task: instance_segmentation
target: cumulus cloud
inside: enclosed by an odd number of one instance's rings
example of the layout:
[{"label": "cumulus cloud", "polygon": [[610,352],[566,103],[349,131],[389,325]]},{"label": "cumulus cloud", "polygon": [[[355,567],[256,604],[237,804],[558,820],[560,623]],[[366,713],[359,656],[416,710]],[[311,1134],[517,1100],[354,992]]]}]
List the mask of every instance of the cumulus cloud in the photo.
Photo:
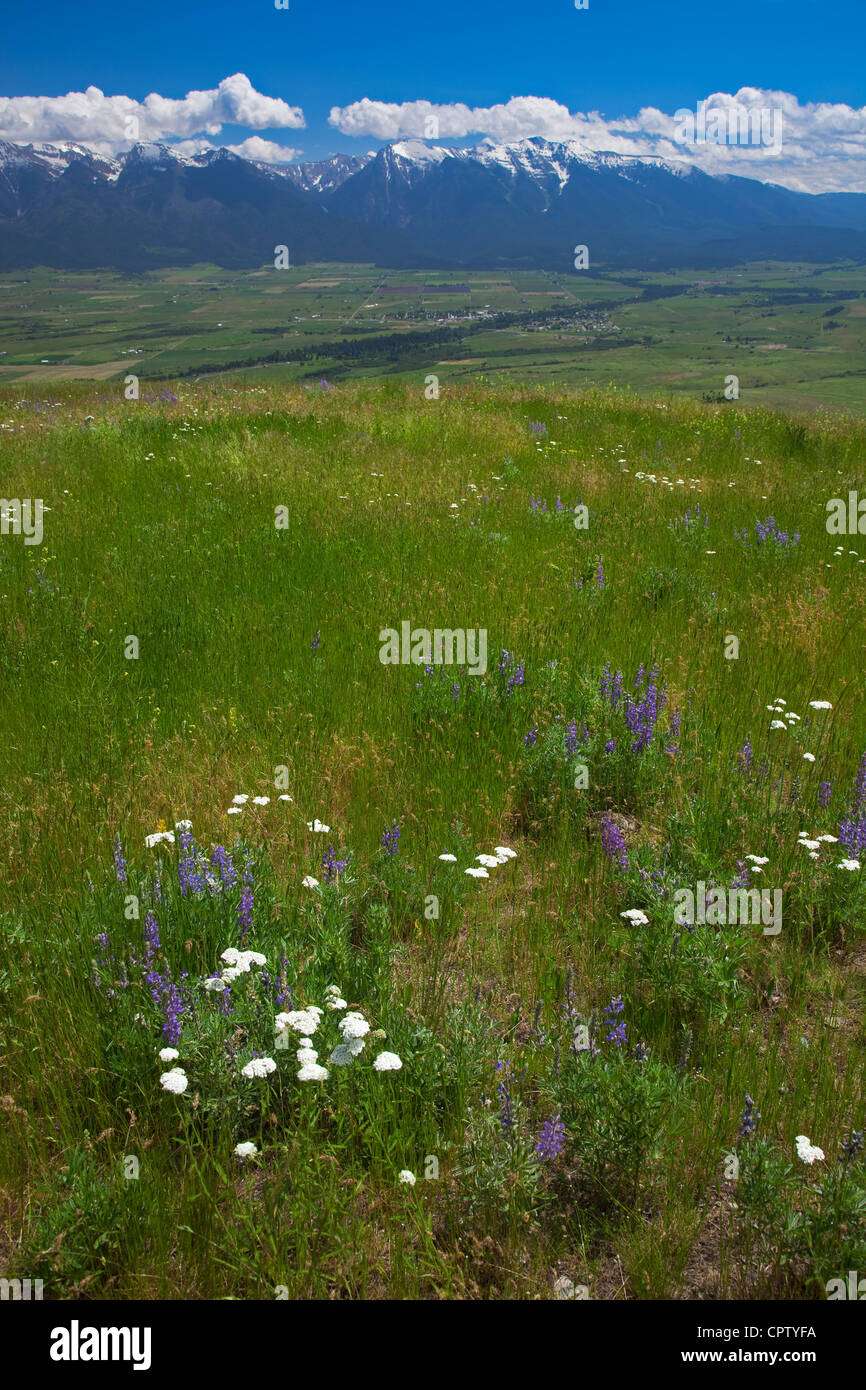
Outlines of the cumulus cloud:
[{"label": "cumulus cloud", "polygon": [[305,124],[303,110],[257,92],[244,74],[238,73],[223,79],[217,88],[191,91],[178,100],[151,93],[141,102],[123,95],[106,96],[97,86],[55,97],[22,97],[0,98],[0,138],[14,143],[69,142],[81,143],[106,155],[141,141],[168,141],[201,135],[217,136],[226,124],[254,129],[302,128]]},{"label": "cumulus cloud", "polygon": [[171,149],[181,154],[192,155],[223,148],[245,159],[261,163],[278,163],[289,162],[298,156],[302,151],[254,136],[234,145],[216,145],[207,140],[196,139],[172,143]]},{"label": "cumulus cloud", "polygon": [[576,141],[592,149],[636,156],[652,155],[692,163],[712,174],[739,174],[809,192],[841,190],[866,192],[866,107],[857,109],[840,103],[800,103],[796,95],[746,86],[734,94],[715,93],[703,99],[705,131],[696,106],[691,129],[696,136],[705,133],[707,138],[682,141],[690,129],[682,114],[645,106],[634,116],[607,117],[597,111],[574,112],[551,98],[523,96],[490,107],[471,107],[462,103],[439,105],[426,101],[391,103],[363,99],[345,107],[332,107],[328,122],[347,136],[373,136],[385,141],[404,138],[455,139],[476,135],[499,144],[537,136],[553,141]]}]

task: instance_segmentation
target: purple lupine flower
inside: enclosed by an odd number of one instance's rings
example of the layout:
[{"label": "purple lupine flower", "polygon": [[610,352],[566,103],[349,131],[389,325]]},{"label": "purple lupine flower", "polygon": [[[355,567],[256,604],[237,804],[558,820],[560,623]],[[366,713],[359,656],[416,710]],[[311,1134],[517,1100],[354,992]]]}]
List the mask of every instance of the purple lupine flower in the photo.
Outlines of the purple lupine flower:
[{"label": "purple lupine flower", "polygon": [[510,694],[514,688],[525,684],[525,675],[523,662],[517,664],[506,685],[506,694]]},{"label": "purple lupine flower", "polygon": [[504,1061],[496,1061],[495,1070],[503,1074],[497,1085],[497,1092],[500,1102],[500,1122],[503,1133],[508,1135],[515,1125],[510,1083],[513,1079],[513,1072]]},{"label": "purple lupine flower", "polygon": [[543,1160],[552,1160],[559,1156],[563,1151],[566,1132],[559,1115],[552,1120],[548,1120],[543,1124],[535,1146],[535,1150]]},{"label": "purple lupine flower", "polygon": [[866,806],[866,752],[861,756],[852,796],[851,813],[855,815]]},{"label": "purple lupine flower", "polygon": [[570,757],[577,751],[580,741],[576,722],[572,722],[567,725],[565,733],[565,754]]},{"label": "purple lupine flower", "polygon": [[603,698],[607,698],[611,706],[615,710],[623,693],[623,678],[621,670],[611,675],[610,662],[607,662],[604,669],[601,680],[600,692]]},{"label": "purple lupine flower", "polygon": [[753,751],[749,736],[737,756],[737,763],[739,768],[748,774],[751,770],[753,761]]},{"label": "purple lupine flower", "polygon": [[528,731],[524,736],[524,744],[527,746],[534,746],[537,741],[537,727]]},{"label": "purple lupine flower", "polygon": [[108,953],[110,946],[109,936],[104,931],[95,936],[97,947],[96,964],[101,967],[105,965],[108,958]]},{"label": "purple lupine flower", "polygon": [[614,738],[608,741],[604,746],[604,752],[607,754],[611,754],[616,751],[617,745],[617,740]]},{"label": "purple lupine flower", "polygon": [[127,863],[124,857],[120,838],[118,835],[115,840],[114,851],[114,858],[118,883],[125,886],[128,882]]},{"label": "purple lupine flower", "polygon": [[511,654],[503,649],[501,655],[500,661],[498,669],[500,674],[504,673],[511,663]]},{"label": "purple lupine flower", "polygon": [[628,697],[624,717],[627,726],[636,736],[631,748],[634,753],[642,753],[650,746],[659,716],[666,703],[666,686],[658,687],[658,668],[654,665],[648,678],[643,675],[643,667],[638,673],[640,680],[647,679],[647,688],[641,700],[635,700]]},{"label": "purple lupine flower", "polygon": [[204,893],[206,885],[206,877],[201,864],[192,833],[184,828],[178,832],[177,842],[180,851],[178,865],[179,880],[182,893],[185,897],[191,890],[194,895]]},{"label": "purple lupine flower", "polygon": [[595,573],[596,586],[600,589],[605,587],[605,579],[603,565],[601,558],[598,561],[597,567]]},{"label": "purple lupine flower", "polygon": [[229,853],[222,845],[216,845],[213,850],[211,856],[211,862],[218,870],[223,888],[228,890],[235,886],[237,879],[237,871]]},{"label": "purple lupine flower", "polygon": [[749,889],[751,880],[750,875],[750,866],[744,861],[737,861],[738,874],[732,882],[731,887],[734,889]]},{"label": "purple lupine flower", "polygon": [[539,498],[537,499],[531,495],[529,504],[530,510],[534,512],[536,511],[547,512],[547,504],[543,499]]},{"label": "purple lupine flower", "polygon": [[530,433],[540,437],[547,435],[547,427],[543,422],[531,421],[528,424],[528,429]]},{"label": "purple lupine flower", "polygon": [[617,996],[604,1008],[605,1022],[610,1029],[606,1036],[606,1041],[614,1043],[617,1048],[621,1047],[627,1043],[625,1020],[618,1017],[625,1011],[622,996]]},{"label": "purple lupine flower", "polygon": [[556,500],[555,509],[558,513],[567,509],[564,503],[562,503],[559,493]]},{"label": "purple lupine flower", "polygon": [[623,871],[627,871],[629,866],[626,846],[623,833],[610,814],[605,814],[602,819],[601,838],[603,851],[609,859],[615,859]]},{"label": "purple lupine flower", "polygon": [[679,741],[681,726],[682,715],[679,709],[675,709],[670,717],[669,730],[669,736],[673,741],[666,749],[667,753],[676,754],[679,752]]},{"label": "purple lupine flower", "polygon": [[177,986],[169,979],[166,983],[162,1001],[164,1018],[162,1032],[169,1046],[176,1046],[180,1039],[181,1031],[181,1014],[186,1010],[181,993]]},{"label": "purple lupine flower", "polygon": [[320,633],[318,630],[311,644],[311,650],[317,650],[320,645]]},{"label": "purple lupine flower", "polygon": [[280,990],[276,997],[276,1003],[278,1007],[288,1002],[291,1003],[291,994],[287,982],[287,977],[288,957],[284,949],[281,953],[280,964],[280,975],[279,980],[280,986]]},{"label": "purple lupine flower", "polygon": [[380,843],[380,848],[384,850],[385,854],[393,857],[397,855],[399,851],[399,841],[401,834],[401,830],[398,822],[394,820],[390,828],[385,825]]},{"label": "purple lupine flower", "polygon": [[828,807],[830,803],[832,792],[832,785],[829,780],[821,783],[818,792],[818,800],[820,805],[824,808]]},{"label": "purple lupine flower", "polygon": [[144,925],[145,951],[144,955],[143,968],[149,970],[156,952],[160,950],[160,940],[157,920],[153,912],[149,911],[146,915]]},{"label": "purple lupine flower", "polygon": [[348,858],[342,859],[338,859],[332,845],[329,845],[328,850],[323,858],[322,866],[323,872],[323,878],[325,882],[329,883],[337,881],[339,877],[349,862]]},{"label": "purple lupine flower", "polygon": [[739,1137],[749,1137],[755,1132],[758,1122],[761,1118],[761,1114],[757,1109],[753,1100],[747,1092],[745,1097],[746,1103],[745,1107],[739,1118],[740,1122],[738,1133]]},{"label": "purple lupine flower", "polygon": [[451,692],[452,699],[456,701],[459,697],[460,693],[460,688],[459,684],[455,683],[451,686]]}]

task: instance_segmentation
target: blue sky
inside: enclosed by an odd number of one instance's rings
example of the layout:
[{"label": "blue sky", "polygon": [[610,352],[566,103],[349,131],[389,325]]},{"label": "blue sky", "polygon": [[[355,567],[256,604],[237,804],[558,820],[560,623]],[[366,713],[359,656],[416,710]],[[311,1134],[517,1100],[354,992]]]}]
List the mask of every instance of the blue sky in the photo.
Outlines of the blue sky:
[{"label": "blue sky", "polygon": [[[589,9],[577,11],[572,0],[536,0],[532,4],[484,0],[380,0],[366,5],[344,0],[289,0],[289,10],[276,10],[272,0],[198,0],[130,6],[91,0],[79,5],[47,0],[15,9],[5,17],[0,69],[0,96],[53,97],[94,86],[109,96],[182,98],[191,90],[213,89],[233,73],[245,73],[256,92],[303,110],[304,128],[226,123],[211,143],[236,144],[254,134],[315,159],[336,150],[359,152],[382,144],[381,132],[356,130],[358,115],[341,130],[328,123],[329,110],[362,101],[400,103],[424,100],[443,106],[495,107],[518,95],[550,99],[573,112],[599,112],[608,119],[634,115],[648,106],[670,113],[717,92],[734,94],[746,86],[791,94],[801,103],[840,103],[853,108],[865,107],[866,0],[712,0],[700,5],[676,0],[589,0]],[[63,138],[62,120],[52,127],[37,123],[35,138]],[[0,138],[19,139],[14,127],[5,128],[0,111]],[[460,141],[478,144],[485,130]]]}]

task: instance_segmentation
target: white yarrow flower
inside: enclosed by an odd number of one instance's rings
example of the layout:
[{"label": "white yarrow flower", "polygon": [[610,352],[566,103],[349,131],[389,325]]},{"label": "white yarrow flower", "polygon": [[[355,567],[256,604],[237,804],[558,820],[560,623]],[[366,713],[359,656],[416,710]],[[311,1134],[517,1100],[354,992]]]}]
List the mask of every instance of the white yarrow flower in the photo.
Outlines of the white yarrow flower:
[{"label": "white yarrow flower", "polygon": [[383,1051],[375,1058],[373,1063],[374,1069],[381,1072],[388,1071],[395,1071],[401,1069],[403,1064],[398,1055],[389,1051]]},{"label": "white yarrow flower", "polygon": [[160,1075],[160,1084],[165,1090],[175,1094],[183,1094],[186,1090],[188,1086],[188,1079],[182,1068],[176,1067]]},{"label": "white yarrow flower", "polygon": [[233,804],[238,805],[244,805],[249,799],[248,794],[238,794],[233,797]]},{"label": "white yarrow flower", "polygon": [[486,868],[482,867],[469,867],[464,872],[468,875],[478,878],[489,878],[489,874]]},{"label": "white yarrow flower", "polygon": [[309,830],[314,833],[328,833],[330,830],[330,826],[324,824],[316,818],[313,821],[306,823]]},{"label": "white yarrow flower", "polygon": [[353,1011],[345,1014],[339,1024],[339,1028],[345,1041],[364,1038],[370,1032],[370,1024],[357,1012]]},{"label": "white yarrow flower", "polygon": [[494,846],[494,851],[497,855],[501,855],[509,859],[516,857],[516,851],[508,847],[502,846]]},{"label": "white yarrow flower", "polygon": [[254,1058],[242,1068],[242,1075],[248,1079],[258,1079],[263,1078],[276,1071],[276,1063],[274,1059],[267,1057]]},{"label": "white yarrow flower", "polygon": [[494,855],[484,854],[480,854],[476,856],[476,860],[481,864],[488,868],[495,867],[502,861]]},{"label": "white yarrow flower", "polygon": [[416,1175],[410,1170],[401,1170],[398,1176],[399,1183],[409,1185],[413,1187],[416,1185]]},{"label": "white yarrow flower", "polygon": [[848,859],[846,858],[841,861],[837,867],[844,870],[851,871],[859,870],[861,866],[859,861],[855,859]]},{"label": "white yarrow flower", "polygon": [[636,926],[648,924],[649,919],[643,911],[638,909],[629,909],[618,914],[622,917],[626,919]]},{"label": "white yarrow flower", "polygon": [[299,1069],[297,1076],[300,1081],[325,1081],[328,1077],[329,1073],[326,1068],[315,1063],[307,1063]]},{"label": "white yarrow flower", "polygon": [[800,1135],[795,1138],[798,1156],[803,1162],[810,1165],[817,1161],[824,1161],[825,1157],[823,1150],[820,1147],[812,1145],[807,1136]]},{"label": "white yarrow flower", "polygon": [[159,1050],[158,1057],[161,1062],[166,1063],[177,1060],[181,1053],[176,1049],[171,1047],[167,1047]]},{"label": "white yarrow flower", "polygon": [[242,1160],[254,1156],[258,1153],[257,1147],[254,1142],[247,1141],[236,1144],[234,1151],[235,1155]]},{"label": "white yarrow flower", "polygon": [[457,862],[457,858],[455,855],[448,853],[443,853],[438,856],[441,861],[448,862]]},{"label": "white yarrow flower", "polygon": [[832,709],[832,704],[827,701],[817,700],[819,701],[809,701],[810,707],[811,707],[817,710],[827,710]]}]

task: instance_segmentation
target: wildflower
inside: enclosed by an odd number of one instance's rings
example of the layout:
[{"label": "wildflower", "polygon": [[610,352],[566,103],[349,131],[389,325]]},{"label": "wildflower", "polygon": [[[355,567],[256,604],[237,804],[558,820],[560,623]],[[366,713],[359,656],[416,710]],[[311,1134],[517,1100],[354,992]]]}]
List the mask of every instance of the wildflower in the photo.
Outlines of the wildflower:
[{"label": "wildflower", "polygon": [[338,859],[332,845],[329,845],[328,850],[323,859],[323,873],[325,882],[331,883],[337,881],[349,862],[348,858]]},{"label": "wildflower", "polygon": [[189,820],[182,820],[175,823],[175,830],[179,832],[183,831],[188,832],[192,830],[192,822]]},{"label": "wildflower", "polygon": [[242,1068],[242,1075],[248,1079],[256,1079],[263,1078],[272,1073],[276,1070],[276,1063],[274,1059],[262,1056],[264,1057],[255,1057]]},{"label": "wildflower", "polygon": [[359,1012],[351,1011],[344,1015],[339,1024],[339,1028],[345,1041],[352,1039],[362,1039],[370,1030],[370,1025]]},{"label": "wildflower", "polygon": [[500,863],[500,859],[496,856],[485,854],[480,854],[476,856],[477,861],[486,867],[495,867]]},{"label": "wildflower", "polygon": [[486,868],[482,867],[469,867],[464,872],[468,875],[478,878],[489,878],[489,874]]},{"label": "wildflower", "polygon": [[176,1067],[160,1075],[160,1083],[162,1088],[174,1094],[183,1094],[186,1090],[188,1086],[188,1079],[182,1068]]},{"label": "wildflower", "polygon": [[838,843],[838,837],[828,834],[823,834],[816,837],[819,842],[834,843]]},{"label": "wildflower", "polygon": [[299,1070],[296,1077],[301,1081],[323,1081],[327,1080],[329,1073],[326,1068],[315,1063],[305,1063]]},{"label": "wildflower", "polygon": [[818,700],[809,702],[811,708],[818,710],[827,710],[832,709],[832,704],[827,701]]},{"label": "wildflower", "polygon": [[319,881],[310,875],[306,875],[302,881],[301,886],[312,889],[319,886]]},{"label": "wildflower", "polygon": [[399,851],[398,843],[400,838],[401,832],[399,825],[395,819],[390,828],[386,826],[381,837],[380,846],[386,854],[393,857],[397,855]]},{"label": "wildflower", "polygon": [[121,842],[119,836],[115,839],[114,855],[117,879],[121,885],[126,885],[128,880],[127,873],[127,864],[123,854]]},{"label": "wildflower", "polygon": [[854,871],[859,870],[861,866],[859,861],[855,859],[843,859],[837,866],[837,868],[849,871]]},{"label": "wildflower", "polygon": [[509,859],[516,857],[516,851],[504,846],[496,846],[494,849],[494,853]]},{"label": "wildflower", "polygon": [[500,1101],[500,1125],[506,1136],[515,1125],[510,1086],[510,1082],[513,1078],[513,1071],[507,1067],[506,1062],[500,1060],[495,1063],[495,1070],[504,1073],[497,1086],[497,1091]]},{"label": "wildflower", "polygon": [[311,644],[311,650],[316,650],[319,648],[321,640],[319,631],[318,630]]},{"label": "wildflower", "polygon": [[330,996],[326,1001],[326,1008],[332,1011],[339,1011],[347,1008],[347,1001],[338,996]]},{"label": "wildflower", "polygon": [[175,838],[173,831],[167,831],[163,832],[156,832],[145,837],[145,847],[152,848],[162,842],[174,844]]},{"label": "wildflower", "polygon": [[606,1036],[606,1041],[614,1043],[617,1047],[621,1047],[626,1041],[626,1025],[624,1019],[617,1019],[624,1009],[624,1004],[621,996],[617,996],[610,1001],[603,1011],[606,1017],[605,1021],[610,1027],[610,1031]]},{"label": "wildflower", "polygon": [[565,1135],[565,1128],[558,1116],[551,1120],[546,1121],[542,1126],[535,1148],[536,1153],[544,1160],[551,1160],[559,1156],[563,1151]]},{"label": "wildflower", "polygon": [[795,1139],[798,1157],[805,1163],[810,1165],[817,1161],[824,1161],[825,1157],[823,1150],[819,1147],[811,1144],[807,1136],[803,1135],[797,1135]]},{"label": "wildflower", "polygon": [[166,1063],[177,1060],[181,1054],[175,1048],[167,1047],[159,1050],[158,1057],[161,1062]]},{"label": "wildflower", "polygon": [[744,857],[748,860],[752,861],[752,863],[759,866],[766,865],[769,861],[769,857],[763,857],[752,854],[748,854]]},{"label": "wildflower", "polygon": [[770,722],[770,729],[785,729],[788,727],[783,721],[779,720],[775,720]]},{"label": "wildflower", "polygon": [[244,805],[249,799],[249,794],[237,794],[232,798],[233,804],[240,805]]},{"label": "wildflower", "polygon": [[621,830],[611,816],[607,814],[602,819],[601,838],[603,851],[609,859],[615,859],[623,871],[627,871],[629,865],[625,841]]},{"label": "wildflower", "polygon": [[396,1071],[402,1068],[402,1061],[397,1054],[389,1051],[384,1051],[376,1056],[373,1063],[374,1069],[381,1072],[390,1071]]},{"label": "wildflower", "polygon": [[232,806],[227,809],[226,814],[233,815],[237,815],[242,814],[242,807],[238,806]]},{"label": "wildflower", "polygon": [[242,1160],[254,1156],[258,1153],[257,1146],[251,1141],[238,1143],[235,1147],[234,1152],[237,1157]]},{"label": "wildflower", "polygon": [[457,862],[457,858],[455,855],[448,853],[443,853],[438,856],[440,860],[444,862],[448,862],[452,863]]},{"label": "wildflower", "polygon": [[347,1044],[339,1044],[333,1050],[330,1055],[329,1061],[331,1065],[343,1066],[351,1064],[355,1059],[357,1053],[351,1050]]},{"label": "wildflower", "polygon": [[398,1178],[399,1183],[409,1185],[413,1187],[416,1185],[416,1177],[414,1173],[409,1170],[404,1170],[399,1171]]},{"label": "wildflower", "polygon": [[741,1137],[747,1137],[754,1133],[757,1127],[757,1123],[761,1118],[760,1112],[756,1109],[755,1104],[750,1095],[746,1092],[746,1105],[739,1118],[740,1122],[738,1133]]},{"label": "wildflower", "polygon": [[830,781],[825,781],[820,784],[818,795],[818,800],[820,805],[825,808],[829,805],[832,793],[832,785]]},{"label": "wildflower", "polygon": [[819,850],[820,846],[820,841],[806,838],[799,838],[798,843],[802,846],[813,851]]},{"label": "wildflower", "polygon": [[317,1015],[308,1009],[278,1013],[275,1017],[275,1028],[278,1033],[282,1032],[287,1028],[306,1036],[311,1036],[317,1031],[319,1020]]},{"label": "wildflower", "polygon": [[314,833],[329,833],[330,829],[330,826],[324,824],[317,819],[314,819],[313,821],[306,823],[309,830]]},{"label": "wildflower", "polygon": [[635,926],[648,924],[649,919],[644,912],[638,909],[630,909],[620,913],[621,917],[629,921]]},{"label": "wildflower", "polygon": [[863,1147],[864,1139],[864,1131],[857,1132],[852,1130],[850,1139],[842,1143],[842,1154],[840,1158],[840,1162],[847,1163],[858,1157]]},{"label": "wildflower", "polygon": [[816,760],[815,755],[808,753],[803,753],[803,760],[811,761],[813,764]]},{"label": "wildflower", "polygon": [[524,735],[524,742],[525,746],[534,746],[537,742],[537,728],[533,728]]},{"label": "wildflower", "polygon": [[266,796],[257,796],[252,798],[254,804],[262,806],[269,804],[270,798]]},{"label": "wildflower", "polygon": [[318,1059],[318,1052],[311,1047],[308,1042],[298,1049],[296,1053],[297,1060],[302,1063],[307,1062],[316,1062]]},{"label": "wildflower", "polygon": [[278,800],[292,802],[293,798],[288,793],[282,793],[278,798]]}]

